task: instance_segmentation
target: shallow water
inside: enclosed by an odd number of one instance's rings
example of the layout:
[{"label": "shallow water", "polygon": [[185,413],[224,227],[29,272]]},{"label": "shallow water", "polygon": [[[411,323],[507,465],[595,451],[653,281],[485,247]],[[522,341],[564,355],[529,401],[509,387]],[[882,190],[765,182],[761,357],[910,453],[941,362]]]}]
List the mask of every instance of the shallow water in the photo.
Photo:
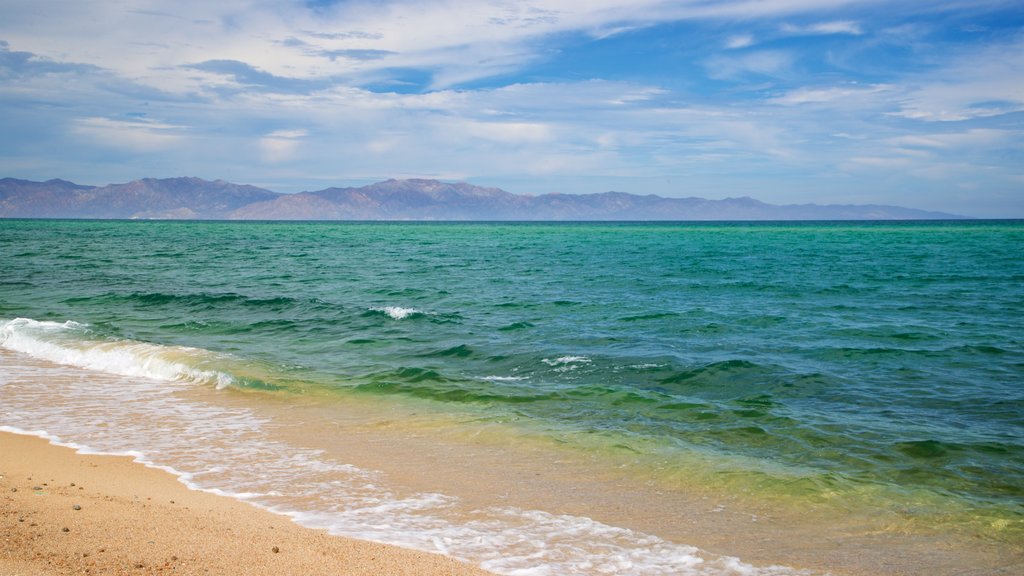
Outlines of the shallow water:
[{"label": "shallow water", "polygon": [[[1015,222],[848,224],[283,224],[5,221],[0,224],[0,341],[8,376],[0,385],[0,425],[43,431],[97,450],[145,452],[147,459],[175,468],[198,486],[248,493],[258,502],[340,532],[457,554],[500,572],[673,573],[764,569],[773,563],[884,573],[887,553],[908,555],[922,569],[938,547],[991,569],[1019,563],[1024,511],[1024,225]],[[38,374],[63,383],[48,400]],[[760,569],[688,547],[755,560]],[[877,550],[874,561],[850,550]]]}]

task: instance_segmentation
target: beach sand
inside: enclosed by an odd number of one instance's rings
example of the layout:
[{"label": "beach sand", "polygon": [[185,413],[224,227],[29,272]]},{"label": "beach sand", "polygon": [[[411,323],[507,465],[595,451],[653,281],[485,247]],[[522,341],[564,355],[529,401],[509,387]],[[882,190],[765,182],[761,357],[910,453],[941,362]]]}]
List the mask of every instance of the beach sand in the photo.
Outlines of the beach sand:
[{"label": "beach sand", "polygon": [[485,571],[443,556],[413,551],[386,545],[331,536],[325,532],[304,528],[283,517],[228,497],[190,490],[168,473],[143,466],[126,457],[83,455],[39,438],[0,432],[0,575],[126,574],[311,575],[321,574],[368,575],[487,575]]}]

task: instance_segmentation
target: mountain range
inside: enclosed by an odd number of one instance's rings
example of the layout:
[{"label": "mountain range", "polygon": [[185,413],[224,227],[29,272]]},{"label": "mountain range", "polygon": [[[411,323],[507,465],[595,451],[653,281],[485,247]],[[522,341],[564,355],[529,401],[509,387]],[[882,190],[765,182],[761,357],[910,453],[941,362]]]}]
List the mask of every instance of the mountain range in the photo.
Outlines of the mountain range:
[{"label": "mountain range", "polygon": [[518,195],[496,188],[423,179],[389,180],[361,187],[329,188],[320,191],[284,194],[249,185],[187,177],[160,179],[146,178],[126,183],[95,187],[57,179],[40,182],[10,178],[0,179],[0,218],[175,219],[272,220],[467,220],[500,221],[686,220],[857,220],[956,219],[962,216],[884,205],[772,205],[747,197],[712,200],[697,197],[679,198],[612,192],[588,194],[568,194]]}]

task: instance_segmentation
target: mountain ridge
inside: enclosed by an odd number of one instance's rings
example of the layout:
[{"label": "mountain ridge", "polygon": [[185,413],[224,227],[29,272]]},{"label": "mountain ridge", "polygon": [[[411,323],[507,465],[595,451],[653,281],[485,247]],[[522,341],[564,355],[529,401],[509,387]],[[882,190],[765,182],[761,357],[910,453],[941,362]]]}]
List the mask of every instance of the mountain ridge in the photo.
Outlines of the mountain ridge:
[{"label": "mountain ridge", "polygon": [[160,178],[143,178],[124,183],[92,186],[56,179],[40,182],[10,178],[0,179],[0,218],[182,219],[253,220],[409,220],[554,221],[791,220],[849,220],[962,219],[959,215],[886,205],[769,204],[746,196],[713,200],[697,197],[675,198],[612,191],[586,194],[517,195],[498,188],[426,179],[391,179],[359,187],[331,187],[320,190],[286,194],[220,180],[209,181],[194,177]]}]

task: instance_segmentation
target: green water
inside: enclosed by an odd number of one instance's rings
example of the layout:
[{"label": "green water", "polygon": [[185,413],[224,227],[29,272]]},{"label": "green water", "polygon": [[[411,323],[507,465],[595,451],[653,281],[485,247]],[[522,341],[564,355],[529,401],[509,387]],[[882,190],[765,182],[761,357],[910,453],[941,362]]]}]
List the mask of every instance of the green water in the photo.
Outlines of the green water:
[{"label": "green water", "polygon": [[[355,394],[422,402],[432,410],[474,414],[483,421],[501,422],[580,450],[633,454],[661,478],[728,472],[738,488],[778,496],[818,499],[845,493],[929,503],[936,513],[979,516],[998,539],[1020,539],[1024,496],[1024,222],[668,224],[491,224],[0,221],[0,322],[18,318],[83,324],[64,337],[88,341],[136,341],[201,349],[217,355],[201,365],[231,375],[234,385],[291,394]],[[686,471],[696,457],[709,468],[701,472]]]}]

